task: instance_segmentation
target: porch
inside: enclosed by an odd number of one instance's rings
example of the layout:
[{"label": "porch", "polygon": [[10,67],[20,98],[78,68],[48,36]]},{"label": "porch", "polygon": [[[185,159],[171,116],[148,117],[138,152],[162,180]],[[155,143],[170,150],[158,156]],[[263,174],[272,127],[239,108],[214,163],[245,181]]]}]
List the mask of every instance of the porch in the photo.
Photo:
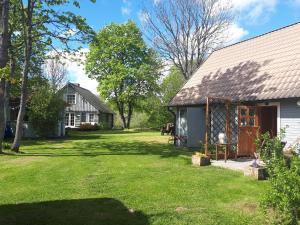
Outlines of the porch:
[{"label": "porch", "polygon": [[246,172],[249,167],[253,162],[253,159],[247,158],[239,158],[235,160],[230,159],[226,161],[224,160],[211,160],[211,165],[213,166],[220,167],[224,168],[241,172]]},{"label": "porch", "polygon": [[[205,154],[217,160],[222,159],[234,158],[241,157],[253,157],[256,151],[256,146],[255,141],[260,134],[268,132],[271,137],[276,137],[280,130],[280,109],[279,104],[273,103],[261,103],[253,102],[249,103],[237,102],[233,102],[231,99],[225,98],[206,97],[205,114],[205,138],[204,140]],[[241,161],[234,161],[234,167],[241,168],[244,164],[239,165],[242,162],[246,164],[247,160],[243,160]]]}]

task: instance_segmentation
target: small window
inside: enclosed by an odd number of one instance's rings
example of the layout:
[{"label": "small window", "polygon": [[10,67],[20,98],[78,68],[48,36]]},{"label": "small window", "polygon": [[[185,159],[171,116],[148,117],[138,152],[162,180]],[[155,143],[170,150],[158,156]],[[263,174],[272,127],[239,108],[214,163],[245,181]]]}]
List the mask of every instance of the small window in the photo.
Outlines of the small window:
[{"label": "small window", "polygon": [[81,122],[86,122],[86,113],[84,111],[81,115]]},{"label": "small window", "polygon": [[65,116],[65,126],[68,126],[69,124],[69,113],[66,113]]},{"label": "small window", "polygon": [[67,103],[70,104],[75,104],[76,100],[75,102],[75,94],[70,94],[72,95],[67,95]]},{"label": "small window", "polygon": [[94,122],[94,114],[89,114],[89,121],[90,123]]}]

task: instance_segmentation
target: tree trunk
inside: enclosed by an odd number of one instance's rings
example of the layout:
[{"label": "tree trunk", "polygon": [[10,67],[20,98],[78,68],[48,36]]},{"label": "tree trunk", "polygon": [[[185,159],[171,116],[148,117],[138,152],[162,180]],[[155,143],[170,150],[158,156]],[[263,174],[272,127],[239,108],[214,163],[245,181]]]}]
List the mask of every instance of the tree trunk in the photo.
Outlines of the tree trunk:
[{"label": "tree trunk", "polygon": [[5,128],[6,124],[5,115],[5,80],[3,77],[0,81],[0,153],[2,153],[2,148],[4,136]]},{"label": "tree trunk", "polygon": [[128,113],[127,124],[127,128],[130,129],[132,115],[133,111],[133,107],[131,103],[129,103],[128,106]]},{"label": "tree trunk", "polygon": [[119,100],[117,103],[118,107],[119,115],[120,113],[121,120],[123,124],[123,128],[126,129],[127,127],[126,119],[124,113],[124,104],[122,101],[120,104]]},{"label": "tree trunk", "polygon": [[[0,0],[0,69],[4,68],[7,64],[8,60],[8,28],[9,6],[9,0]],[[4,76],[3,72],[0,76],[0,77],[1,77],[0,82],[0,154],[2,151],[2,146],[4,137],[4,133],[6,124],[5,117],[5,78],[1,76]]]},{"label": "tree trunk", "polygon": [[28,0],[27,17],[26,21],[23,26],[25,26],[24,31],[25,29],[24,41],[25,45],[24,54],[24,59],[25,57],[24,64],[22,74],[22,85],[21,90],[20,105],[17,120],[15,135],[14,141],[12,146],[11,149],[16,152],[19,152],[19,149],[21,141],[23,128],[23,121],[25,113],[26,108],[27,94],[27,87],[29,70],[30,66],[30,62],[32,54],[32,18],[34,6],[34,1]]}]

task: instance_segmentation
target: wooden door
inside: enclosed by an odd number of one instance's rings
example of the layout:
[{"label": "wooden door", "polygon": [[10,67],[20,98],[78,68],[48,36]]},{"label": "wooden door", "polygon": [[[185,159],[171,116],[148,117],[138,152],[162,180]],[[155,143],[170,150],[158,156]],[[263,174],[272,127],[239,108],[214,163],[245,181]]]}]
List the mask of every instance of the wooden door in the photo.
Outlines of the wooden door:
[{"label": "wooden door", "polygon": [[256,150],[255,141],[257,137],[259,129],[258,122],[258,111],[257,107],[253,106],[240,106],[238,109],[239,132],[238,135],[238,155],[241,156],[252,156]]}]

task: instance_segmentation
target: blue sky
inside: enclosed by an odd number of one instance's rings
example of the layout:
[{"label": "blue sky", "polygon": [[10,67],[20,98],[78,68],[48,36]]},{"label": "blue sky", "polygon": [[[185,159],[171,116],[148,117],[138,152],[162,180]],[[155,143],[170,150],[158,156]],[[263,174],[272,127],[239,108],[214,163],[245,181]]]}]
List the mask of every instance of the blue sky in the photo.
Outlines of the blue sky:
[{"label": "blue sky", "polygon": [[[253,37],[278,28],[300,21],[300,0],[232,0],[233,8],[236,18],[236,20],[231,28],[231,42],[235,42]],[[133,20],[141,27],[140,13],[143,1],[165,1],[163,0],[97,0],[96,4],[86,0],[81,0],[81,8],[77,9],[71,6],[68,8],[72,11],[86,18],[89,25],[97,31],[101,29],[104,26],[112,22],[119,23],[125,22],[129,19]],[[69,69],[70,79],[71,81],[81,83],[83,87],[89,88],[94,92],[96,92],[96,82],[88,79],[85,75],[82,67],[77,66],[73,63],[70,63]]]}]

